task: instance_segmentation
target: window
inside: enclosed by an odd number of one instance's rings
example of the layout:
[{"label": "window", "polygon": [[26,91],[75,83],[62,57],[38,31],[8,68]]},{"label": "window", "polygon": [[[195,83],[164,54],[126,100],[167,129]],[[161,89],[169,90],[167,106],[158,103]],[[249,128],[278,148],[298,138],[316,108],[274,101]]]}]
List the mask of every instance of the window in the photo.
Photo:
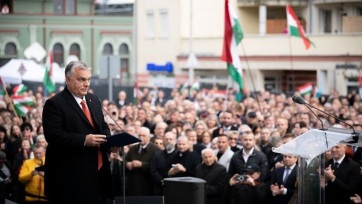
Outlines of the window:
[{"label": "window", "polygon": [[169,27],[168,16],[168,12],[166,10],[162,10],[161,12],[160,10],[161,24],[161,36],[164,37],[168,37],[169,33]]},{"label": "window", "polygon": [[322,32],[327,33],[331,33],[332,31],[332,12],[329,10],[323,10],[322,13],[322,24],[321,24],[323,29]]},{"label": "window", "polygon": [[0,11],[2,15],[6,14],[13,13],[13,1],[11,0],[0,0]]},{"label": "window", "polygon": [[64,49],[62,44],[58,43],[54,45],[53,50],[53,61],[59,64],[60,67],[63,67],[64,65]]},{"label": "window", "polygon": [[64,14],[71,15],[76,14],[76,7],[75,0],[54,0],[54,13],[57,14]]},{"label": "window", "polygon": [[15,55],[13,56],[17,55],[17,49],[15,44],[13,43],[7,43],[5,46],[5,55]]},{"label": "window", "polygon": [[127,45],[125,44],[121,44],[119,48],[120,62],[121,67],[120,68],[120,75],[121,77],[123,73],[129,73],[129,50]]},{"label": "window", "polygon": [[151,38],[155,37],[155,27],[154,23],[155,25],[154,13],[152,12],[147,12],[147,31],[146,33],[147,37]]},{"label": "window", "polygon": [[362,7],[358,7],[356,8],[357,10],[356,15],[358,16],[362,16]]},{"label": "window", "polygon": [[75,9],[76,3],[75,5],[75,0],[65,0],[65,14],[69,14],[67,15],[71,14],[71,15],[75,14]]},{"label": "window", "polygon": [[15,44],[13,43],[8,43],[5,45],[5,49],[4,52],[5,56],[0,58],[0,67],[4,65],[9,62],[12,58],[17,58],[17,48]]},{"label": "window", "polygon": [[69,55],[73,55],[77,56],[79,60],[81,60],[80,55],[81,55],[80,46],[77,44],[75,43],[71,45]]},{"label": "window", "polygon": [[102,54],[105,55],[113,55],[113,48],[111,44],[109,43],[107,43],[106,45],[105,43]]}]

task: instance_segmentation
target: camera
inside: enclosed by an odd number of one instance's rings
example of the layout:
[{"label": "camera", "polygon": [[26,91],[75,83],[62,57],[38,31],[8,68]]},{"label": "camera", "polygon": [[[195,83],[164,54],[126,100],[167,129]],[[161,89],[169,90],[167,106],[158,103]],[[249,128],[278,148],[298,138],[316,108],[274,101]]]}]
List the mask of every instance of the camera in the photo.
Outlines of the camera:
[{"label": "camera", "polygon": [[237,181],[241,182],[246,180],[247,178],[247,176],[245,175],[241,175],[236,178],[237,180]]}]

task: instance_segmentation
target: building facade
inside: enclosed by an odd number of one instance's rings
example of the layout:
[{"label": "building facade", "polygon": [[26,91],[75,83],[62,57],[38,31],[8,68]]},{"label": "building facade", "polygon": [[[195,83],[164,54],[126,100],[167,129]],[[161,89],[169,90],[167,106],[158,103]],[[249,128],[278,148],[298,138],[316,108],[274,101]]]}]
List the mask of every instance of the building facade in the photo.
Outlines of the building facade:
[{"label": "building facade", "polygon": [[[357,78],[361,74],[362,62],[362,1],[312,0],[229,0],[238,14],[239,20],[244,32],[244,38],[238,47],[247,91],[259,91],[263,89],[275,92],[293,92],[300,86],[310,82],[319,88],[323,93],[327,94],[331,88],[335,88],[343,95],[359,86]],[[141,85],[178,86],[188,81],[192,83],[196,81],[206,86],[218,85],[224,87],[232,85],[227,75],[225,62],[221,61],[224,26],[224,1],[216,0],[205,0],[143,1],[139,0],[136,7],[137,29],[137,74]],[[286,34],[286,4],[291,5],[304,28],[309,39],[316,45],[307,50],[300,38],[290,37]],[[147,70],[148,64],[155,64],[161,67],[170,62],[173,66],[173,72]],[[197,60],[189,60],[194,55]]]},{"label": "building facade", "polygon": [[[93,68],[93,75],[98,76],[102,67],[109,66],[100,59],[109,56],[116,56],[120,59],[119,67],[115,67],[119,74],[112,78],[117,78],[124,83],[133,83],[132,77],[135,73],[134,64],[132,64],[134,56],[133,47],[134,42],[132,37],[134,30],[133,25],[132,6],[127,6],[114,8],[108,5],[103,5],[95,4],[93,0],[46,0],[42,1],[34,0],[1,0],[0,5],[2,13],[0,16],[0,66],[4,65],[12,58],[24,58],[24,50],[34,42],[40,43],[46,51],[52,50],[54,62],[63,67],[72,59],[78,59],[86,63]],[[38,63],[45,63],[45,58],[43,61]]]},{"label": "building facade", "polygon": [[[116,56],[119,60],[118,74],[112,77],[117,78],[115,86],[132,86],[137,81],[139,87],[155,85],[168,88],[178,87],[187,82],[191,84],[197,81],[204,87],[211,87],[215,85],[222,89],[233,85],[226,72],[226,63],[221,61],[224,27],[224,0],[174,0],[170,1],[152,0],[121,0],[115,1],[91,0],[0,0],[0,67],[12,58],[24,58],[24,50],[34,42],[38,42],[47,50],[52,50],[54,54],[54,61],[63,66],[75,56],[93,67],[93,75],[97,76],[107,65],[107,56]],[[243,70],[246,91],[259,91],[264,89],[275,92],[293,92],[301,85],[310,82],[327,95],[330,88],[335,88],[344,96],[348,91],[359,88],[358,78],[362,73],[362,0],[230,0],[237,14],[244,33],[244,38],[238,48]],[[304,28],[308,38],[316,45],[307,50],[301,39],[287,36],[286,31],[286,4],[291,5]]]}]

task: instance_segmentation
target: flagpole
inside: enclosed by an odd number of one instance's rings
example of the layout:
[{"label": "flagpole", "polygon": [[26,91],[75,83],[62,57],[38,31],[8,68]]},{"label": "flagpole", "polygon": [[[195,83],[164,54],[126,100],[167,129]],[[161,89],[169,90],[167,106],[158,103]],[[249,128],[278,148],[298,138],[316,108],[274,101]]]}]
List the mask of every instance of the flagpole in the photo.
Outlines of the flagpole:
[{"label": "flagpole", "polygon": [[258,99],[256,95],[256,91],[254,82],[253,78],[251,74],[250,68],[247,56],[246,57],[246,53],[244,47],[243,42],[241,42],[241,46],[243,50],[244,57],[246,62],[249,75],[252,85],[253,89],[253,95],[257,102],[259,109],[259,110],[263,115],[263,110],[262,112],[261,107]]},{"label": "flagpole", "polygon": [[295,77],[293,63],[293,58],[291,46],[291,36],[289,35],[288,39],[289,43],[289,47],[290,59],[291,72],[292,76],[293,90],[297,89],[296,88],[295,81]]}]

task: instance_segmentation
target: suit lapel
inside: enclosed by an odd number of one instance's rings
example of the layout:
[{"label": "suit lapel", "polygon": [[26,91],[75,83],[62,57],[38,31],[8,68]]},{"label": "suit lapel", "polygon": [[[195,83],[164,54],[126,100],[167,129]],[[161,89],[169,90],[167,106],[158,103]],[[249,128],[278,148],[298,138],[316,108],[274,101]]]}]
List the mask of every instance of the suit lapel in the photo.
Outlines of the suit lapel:
[{"label": "suit lapel", "polygon": [[100,123],[100,121],[96,120],[99,118],[94,117],[94,114],[97,115],[96,112],[97,111],[95,106],[94,102],[91,97],[87,94],[86,97],[87,107],[88,105],[89,110],[91,113],[91,114],[95,127],[98,127]]},{"label": "suit lapel", "polygon": [[[79,104],[77,104],[77,102],[69,90],[68,90],[66,86],[64,89],[65,90],[64,95],[68,104],[82,119],[83,120],[91,126],[92,126],[91,124],[83,112]],[[91,116],[92,114],[92,110],[90,108]],[[87,101],[87,104],[89,107],[88,103]],[[92,116],[93,120],[94,120],[93,116]],[[94,122],[96,122],[95,120]]]}]

